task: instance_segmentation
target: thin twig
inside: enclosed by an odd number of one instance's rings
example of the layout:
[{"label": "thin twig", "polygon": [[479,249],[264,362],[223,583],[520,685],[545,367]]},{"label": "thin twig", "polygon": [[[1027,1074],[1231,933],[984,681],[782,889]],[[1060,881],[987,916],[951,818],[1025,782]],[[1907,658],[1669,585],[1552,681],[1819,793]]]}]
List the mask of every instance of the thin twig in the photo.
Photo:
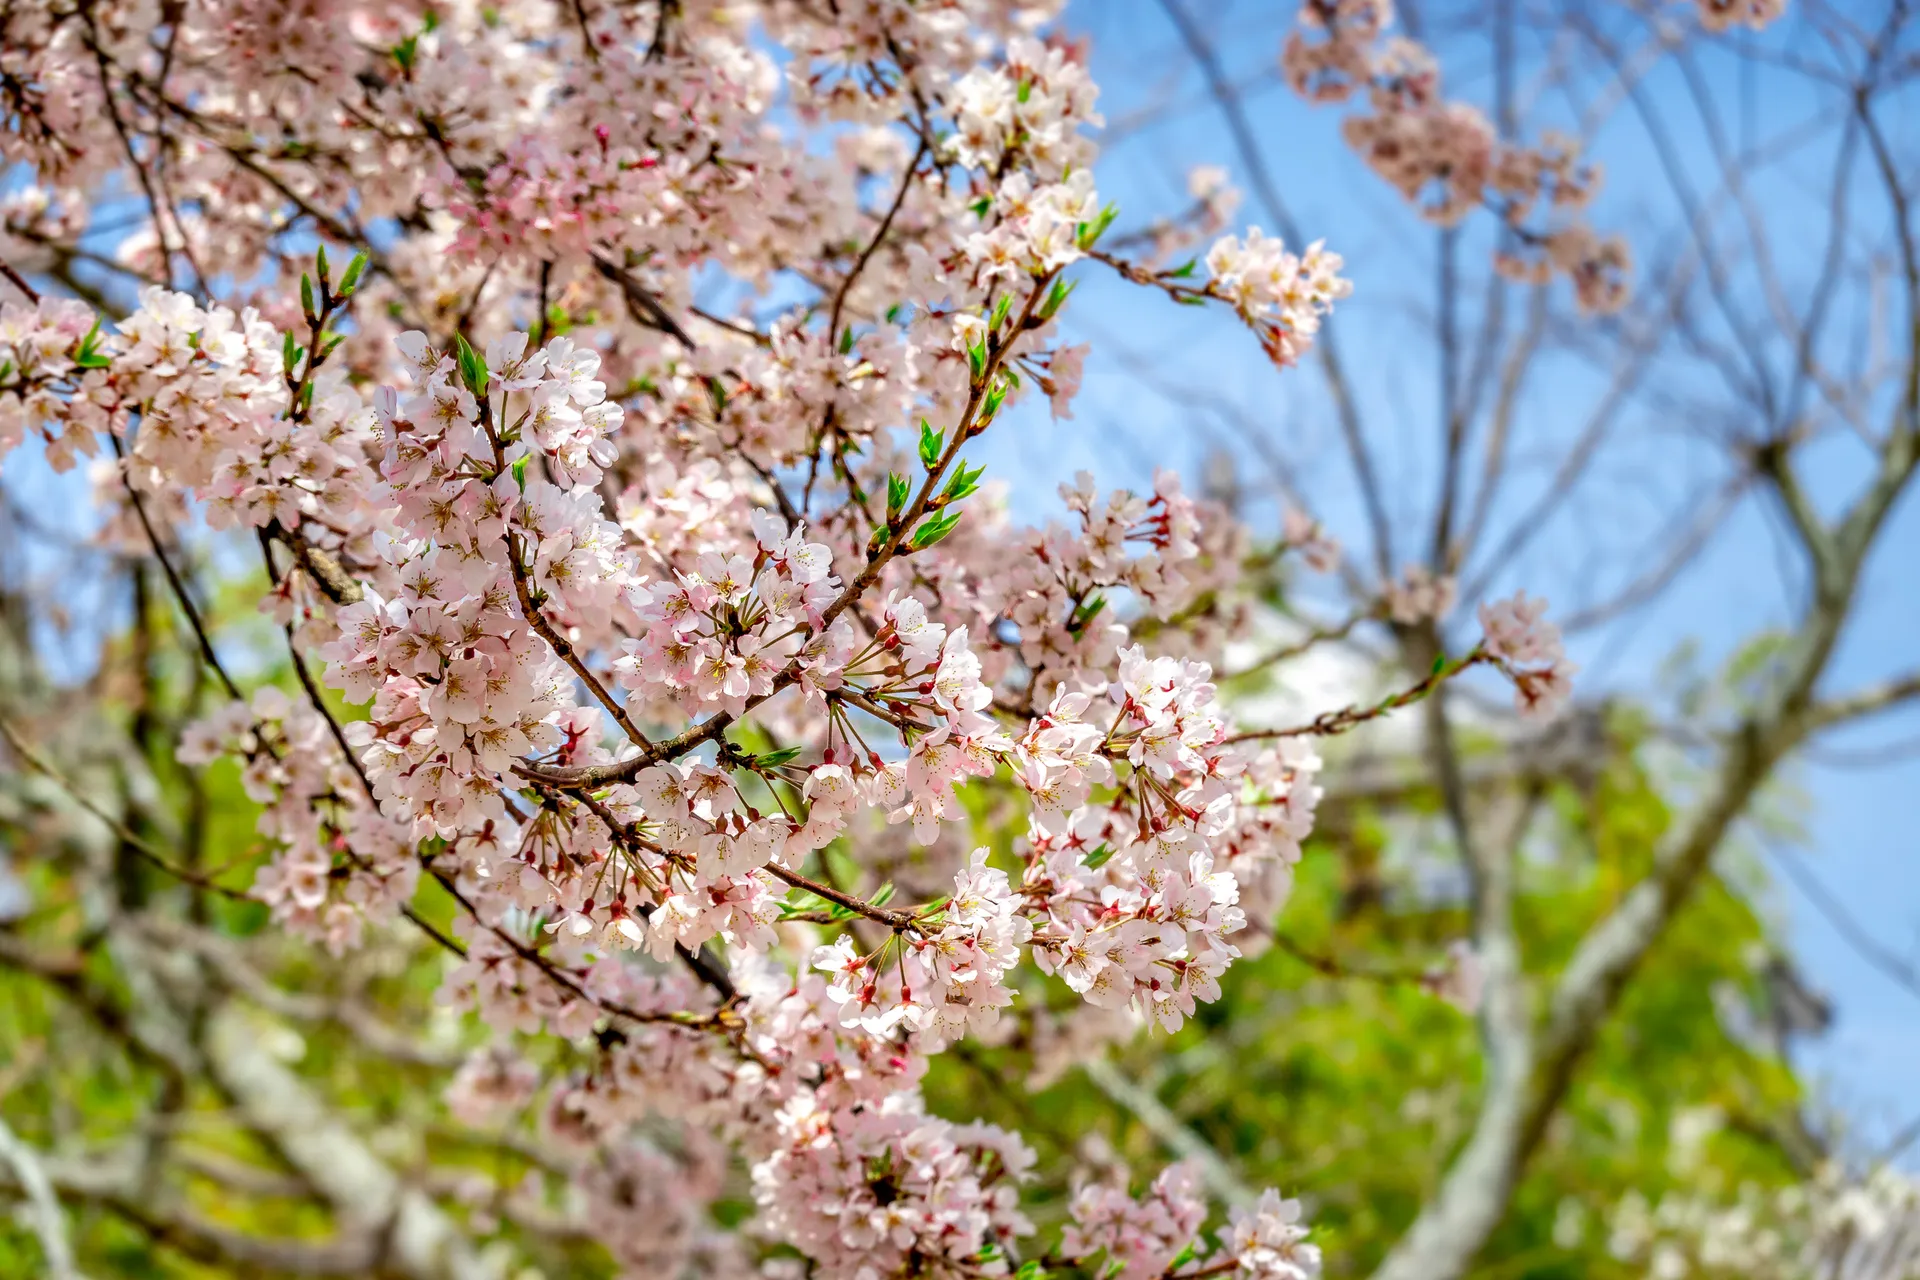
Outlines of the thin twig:
[{"label": "thin twig", "polygon": [[110,828],[119,839],[139,856],[169,876],[193,886],[236,901],[252,901],[249,893],[216,883],[190,868],[177,864],[147,841],[100,807],[79,788],[28,745],[10,722],[0,717],[0,734],[26,763],[53,781],[81,808]]},{"label": "thin twig", "polygon": [[108,432],[108,438],[115,455],[121,462],[121,478],[145,533],[173,593],[195,634],[202,656],[218,677],[231,698],[239,700],[244,696],[221,664],[197,609],[192,602],[181,579],[166,555],[140,495],[132,484],[125,453],[118,436]]},{"label": "thin twig", "polygon": [[38,305],[41,300],[41,294],[4,258],[0,258],[0,273],[24,295],[31,304]]}]

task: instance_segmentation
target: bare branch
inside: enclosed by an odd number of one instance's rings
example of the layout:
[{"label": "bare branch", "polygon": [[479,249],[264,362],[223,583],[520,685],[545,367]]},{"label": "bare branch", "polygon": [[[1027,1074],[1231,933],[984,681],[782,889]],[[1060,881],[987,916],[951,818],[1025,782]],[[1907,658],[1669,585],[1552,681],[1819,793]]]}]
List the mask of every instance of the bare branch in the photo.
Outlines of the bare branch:
[{"label": "bare branch", "polygon": [[1081,1069],[1103,1094],[1132,1114],[1173,1156],[1196,1164],[1208,1189],[1232,1206],[1249,1206],[1258,1198],[1205,1139],[1188,1127],[1147,1087],[1131,1079],[1107,1057],[1094,1055],[1080,1063]]},{"label": "bare branch", "polygon": [[32,1209],[30,1216],[34,1232],[41,1245],[48,1280],[85,1280],[75,1266],[64,1217],[50,1181],[37,1153],[17,1136],[4,1120],[0,1118],[0,1162],[10,1166]]},{"label": "bare branch", "polygon": [[1808,732],[1816,732],[1872,715],[1920,697],[1920,672],[1913,672],[1900,677],[1863,688],[1851,694],[1816,702],[1808,710],[1805,719]]}]

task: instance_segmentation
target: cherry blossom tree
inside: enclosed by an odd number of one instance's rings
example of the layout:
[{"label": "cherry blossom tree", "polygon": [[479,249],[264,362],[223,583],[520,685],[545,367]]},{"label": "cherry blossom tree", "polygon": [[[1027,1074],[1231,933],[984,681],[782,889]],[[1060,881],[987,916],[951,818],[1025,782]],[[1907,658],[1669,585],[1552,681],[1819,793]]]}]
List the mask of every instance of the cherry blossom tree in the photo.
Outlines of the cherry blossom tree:
[{"label": "cherry blossom tree", "polygon": [[[0,959],[83,1009],[161,1084],[153,1115],[101,1160],[75,1162],[0,1132],[53,1273],[75,1274],[61,1202],[95,1204],[191,1261],[247,1272],[505,1276],[525,1249],[593,1244],[628,1275],[1310,1277],[1323,1262],[1301,1202],[1264,1188],[1213,1218],[1205,1161],[1173,1163],[1140,1187],[1090,1167],[1042,1171],[1021,1132],[936,1115],[920,1090],[933,1057],[1014,1033],[1073,1055],[1194,1020],[1283,909],[1321,796],[1319,744],[1424,702],[1440,768],[1452,758],[1443,691],[1460,678],[1505,680],[1517,716],[1551,718],[1576,675],[1538,593],[1474,600],[1477,635],[1448,644],[1459,566],[1443,556],[1363,585],[1360,615],[1395,639],[1410,669],[1378,699],[1327,697],[1299,720],[1243,719],[1215,687],[1226,651],[1256,624],[1262,570],[1342,571],[1336,537],[1302,507],[1267,539],[1166,471],[1139,493],[1079,476],[1041,528],[1019,523],[977,460],[983,437],[1023,414],[1071,417],[1087,350],[1062,336],[1077,284],[1097,272],[1177,306],[1218,309],[1286,379],[1337,358],[1322,328],[1351,290],[1337,246],[1285,226],[1235,225],[1219,175],[1194,174],[1192,210],[1135,232],[1098,190],[1099,91],[1055,6],[1006,0],[294,5],[28,3],[0,11],[5,158],[23,178],[0,211],[10,300],[0,310],[0,447],[92,479],[99,543],[127,568],[142,646],[171,609],[191,659],[169,676],[147,651],[131,739],[204,794],[225,775],[257,810],[254,858],[131,781],[111,806],[9,718],[10,757],[111,838],[75,846],[45,925],[0,937]],[[1879,479],[1837,525],[1800,499],[1785,441],[1758,455],[1801,529],[1822,586],[1779,685],[1742,724],[1715,790],[1577,955],[1536,1031],[1511,941],[1509,874],[1446,787],[1475,883],[1474,930],[1422,984],[1483,1019],[1491,1058],[1484,1123],[1382,1274],[1459,1276],[1483,1242],[1595,1026],[1774,763],[1842,705],[1813,697],[1876,531],[1920,449],[1911,393],[1879,442]],[[1392,31],[1386,4],[1311,2],[1278,58],[1301,94],[1355,105],[1342,130],[1370,167],[1436,223],[1498,219],[1502,277],[1611,314],[1630,296],[1626,242],[1583,221],[1598,176],[1565,138],[1523,144],[1442,93],[1434,58]],[[340,1025],[372,1055],[433,1072],[458,1144],[512,1156],[512,1177],[387,1149],[327,1109],[248,1012]],[[443,951],[435,1000],[483,1038],[422,1043],[366,1006],[266,979],[222,912],[240,912],[312,970]],[[326,1232],[238,1233],[169,1178],[175,1167],[218,1186],[317,1205]],[[267,1162],[215,1160],[166,1136],[211,1096]],[[222,642],[203,585],[224,571],[259,609],[255,636]],[[1706,5],[1705,26],[1764,25],[1774,8]],[[1072,1189],[1044,1232],[1027,1191],[1040,1181]]]}]

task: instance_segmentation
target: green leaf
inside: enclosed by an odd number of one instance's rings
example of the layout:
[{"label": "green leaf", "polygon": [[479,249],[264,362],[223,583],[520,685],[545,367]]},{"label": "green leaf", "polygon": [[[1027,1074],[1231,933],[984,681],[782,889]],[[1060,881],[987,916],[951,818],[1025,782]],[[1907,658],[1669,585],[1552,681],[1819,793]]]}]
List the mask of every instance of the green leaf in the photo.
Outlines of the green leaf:
[{"label": "green leaf", "polygon": [[1166,278],[1173,279],[1185,279],[1195,275],[1199,259],[1193,257],[1176,269],[1165,273]]},{"label": "green leaf", "polygon": [[775,768],[789,763],[801,754],[802,747],[794,746],[763,753],[751,758],[757,768]]},{"label": "green leaf", "polygon": [[1104,842],[1085,858],[1085,865],[1090,869],[1097,869],[1103,865],[1112,857],[1115,850],[1111,844]]},{"label": "green leaf", "polygon": [[984,473],[984,464],[970,470],[962,459],[942,495],[944,502],[949,503],[960,501],[978,490],[978,481]]},{"label": "green leaf", "polygon": [[342,298],[351,297],[369,261],[368,255],[364,252],[359,252],[351,261],[340,283],[339,294]]},{"label": "green leaf", "polygon": [[1004,294],[996,305],[992,315],[990,327],[996,331],[1003,325],[1010,311],[1012,300],[1011,294]]},{"label": "green leaf", "polygon": [[109,358],[98,350],[101,331],[99,320],[97,318],[87,334],[83,337],[74,357],[76,365],[82,369],[107,368],[111,362]]},{"label": "green leaf", "polygon": [[316,255],[316,273],[322,284],[323,290],[330,282],[330,268],[324,243],[317,246]]},{"label": "green leaf", "polygon": [[889,522],[892,522],[906,505],[910,491],[908,482],[905,477],[895,473],[889,473],[887,504]]},{"label": "green leaf", "polygon": [[1012,384],[1003,379],[997,381],[989,391],[983,402],[982,409],[982,422],[990,420],[997,414],[1010,390]]},{"label": "green leaf", "polygon": [[530,458],[524,455],[511,464],[511,472],[519,490],[524,493],[526,486],[526,475]]},{"label": "green leaf", "polygon": [[934,431],[928,421],[923,417],[921,424],[921,433],[919,445],[919,456],[924,466],[930,470],[936,466],[942,453],[944,442],[944,433]]},{"label": "green leaf", "polygon": [[969,345],[967,353],[972,377],[977,381],[982,375],[985,369],[987,356],[986,349],[984,342]]},{"label": "green leaf", "polygon": [[854,336],[850,327],[842,332],[839,342],[839,348],[840,354],[845,355],[852,351],[854,344]]},{"label": "green leaf", "polygon": [[300,294],[303,315],[309,324],[317,323],[318,315],[315,307],[313,285],[310,276],[303,272],[301,279]]},{"label": "green leaf", "polygon": [[466,386],[477,397],[485,397],[487,390],[489,373],[484,357],[472,347],[463,335],[456,334],[456,353],[458,369]]},{"label": "green leaf", "polygon": [[1091,249],[1110,226],[1117,216],[1118,210],[1117,205],[1109,203],[1092,222],[1077,224],[1077,244],[1083,250]]},{"label": "green leaf", "polygon": [[391,48],[390,54],[403,70],[411,71],[415,61],[419,37],[416,33],[407,37]]},{"label": "green leaf", "polygon": [[915,531],[911,544],[915,551],[933,546],[949,534],[957,525],[962,514],[960,510],[954,509],[930,518]]},{"label": "green leaf", "polygon": [[893,899],[896,894],[896,886],[890,881],[883,884],[869,899],[870,903],[875,906],[884,906]]},{"label": "green leaf", "polygon": [[283,360],[283,369],[290,372],[294,368],[297,358],[297,345],[291,332],[283,332],[282,356]]},{"label": "green leaf", "polygon": [[1075,611],[1068,624],[1068,630],[1076,635],[1084,630],[1107,606],[1106,597],[1096,595],[1087,601]]},{"label": "green leaf", "polygon": [[785,920],[823,910],[833,910],[825,900],[805,891],[796,891],[796,896],[781,901],[777,904],[780,919]]},{"label": "green leaf", "polygon": [[982,196],[971,204],[968,208],[978,217],[984,218],[992,206],[992,200],[990,196]]},{"label": "green leaf", "polygon": [[1038,312],[1039,317],[1044,321],[1052,318],[1064,304],[1077,286],[1077,281],[1071,284],[1056,278],[1047,298]]}]

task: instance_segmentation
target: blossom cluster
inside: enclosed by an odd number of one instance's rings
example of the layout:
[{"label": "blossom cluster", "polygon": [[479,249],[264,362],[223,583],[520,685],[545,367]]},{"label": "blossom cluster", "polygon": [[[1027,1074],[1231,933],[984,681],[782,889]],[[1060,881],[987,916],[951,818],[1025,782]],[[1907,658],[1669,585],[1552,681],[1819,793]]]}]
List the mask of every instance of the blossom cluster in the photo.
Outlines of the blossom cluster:
[{"label": "blossom cluster", "polygon": [[1723,32],[1740,25],[1758,31],[1783,16],[1788,6],[1788,0],[1696,0],[1699,19],[1703,27],[1709,31]]},{"label": "blossom cluster", "polygon": [[90,454],[97,448],[97,436],[84,421],[76,422],[60,411],[63,400],[76,393],[90,376],[81,362],[83,342],[97,324],[91,308],[74,299],[43,298],[30,307],[10,302],[0,306],[0,458],[22,442],[30,431],[45,432],[46,455],[55,467],[70,466],[76,452]]},{"label": "blossom cluster", "polygon": [[262,808],[256,829],[275,846],[273,859],[255,878],[252,894],[270,907],[276,925],[322,941],[337,953],[358,943],[369,919],[385,920],[413,896],[421,872],[404,829],[367,802],[347,763],[333,747],[326,722],[313,707],[291,701],[280,689],[270,686],[257,690],[248,702],[233,702],[187,728],[176,753],[181,763],[198,766],[228,755],[242,761],[241,781],[247,796]]},{"label": "blossom cluster", "polygon": [[[1345,102],[1364,91],[1369,111],[1348,117],[1342,128],[1349,144],[1385,179],[1432,221],[1451,227],[1479,206],[1494,209],[1513,230],[1518,248],[1501,252],[1495,265],[1507,275],[1540,283],[1557,273],[1568,277],[1584,310],[1610,313],[1625,304],[1629,263],[1625,243],[1616,237],[1603,238],[1572,217],[1589,202],[1600,180],[1597,167],[1583,162],[1572,139],[1550,135],[1531,147],[1508,142],[1478,108],[1442,97],[1438,64],[1429,50],[1408,38],[1388,35],[1395,16],[1391,0],[1303,0],[1297,29],[1288,36],[1280,62],[1292,88],[1312,102]],[[1542,209],[1550,225],[1536,225]]]},{"label": "blossom cluster", "polygon": [[1316,241],[1296,256],[1277,238],[1266,237],[1255,227],[1244,240],[1231,235],[1214,242],[1205,259],[1212,278],[1211,292],[1226,298],[1259,335],[1270,358],[1282,367],[1295,364],[1311,345],[1322,316],[1331,309],[1333,302],[1351,293],[1351,283],[1338,275],[1343,260]]},{"label": "blossom cluster", "polygon": [[[440,994],[492,1037],[451,1080],[446,1105],[467,1121],[534,1110],[594,1234],[630,1274],[748,1274],[779,1244],[828,1275],[997,1275],[1041,1253],[1021,1202],[1036,1159],[1016,1133],[932,1115],[918,1088],[930,1054],[1014,1022],[1078,1049],[1191,1018],[1286,898],[1321,796],[1311,732],[1240,731],[1215,688],[1215,660],[1251,617],[1248,529],[1162,471],[1144,493],[1076,478],[1043,528],[1019,526],[967,451],[1005,415],[1071,412],[1086,352],[1060,331],[1074,273],[1100,267],[1236,313],[1279,365],[1296,363],[1348,286],[1338,254],[1226,229],[1225,183],[1201,174],[1195,216],[1153,244],[1213,235],[1204,285],[1132,265],[1101,240],[1114,216],[1094,185],[1097,92],[1080,47],[1044,31],[1052,6],[1001,0],[913,4],[364,5],[346,0],[170,7],[17,5],[0,14],[1,155],[35,174],[35,199],[9,201],[3,252],[85,231],[89,194],[136,166],[153,215],[116,260],[146,285],[118,325],[59,299],[0,309],[0,454],[35,435],[55,467],[107,451],[100,478],[160,553],[200,523],[265,561],[261,607],[283,631],[305,700],[268,689],[212,707],[184,736],[181,761],[236,760],[271,851],[252,888],[279,928],[344,951],[372,930],[418,927],[451,952]],[[1141,1197],[1087,1183],[1059,1255],[1145,1277],[1201,1255],[1206,1205],[1181,1170]],[[1300,1279],[1319,1270],[1296,1203],[1271,1195],[1231,1220],[1209,1272]],[[1558,638],[1525,598],[1486,614],[1487,654],[1537,707],[1565,692]],[[1486,177],[1515,204],[1558,199],[1573,170],[1504,159]],[[737,1160],[759,1206],[748,1233],[718,1231],[709,1212]],[[886,852],[912,847],[925,892],[874,886]],[[1412,70],[1383,92],[1409,118],[1434,114],[1437,99]],[[1285,546],[1330,566],[1332,539],[1293,520]],[[338,277],[307,237],[370,246]],[[453,903],[446,932],[418,917],[415,892]],[[1448,604],[1409,580],[1407,608],[1431,618]],[[151,161],[120,143],[127,124],[165,144]],[[1031,996],[1050,982],[1080,997],[1067,1013]]]},{"label": "blossom cluster", "polygon": [[1558,628],[1545,618],[1546,601],[1528,599],[1524,590],[1511,599],[1482,605],[1479,614],[1485,635],[1484,648],[1514,683],[1516,708],[1524,715],[1548,715],[1567,698],[1577,667],[1566,658]]},{"label": "blossom cluster", "polygon": [[1063,1236],[1062,1253],[1073,1259],[1099,1257],[1114,1280],[1155,1280],[1189,1264],[1196,1274],[1226,1274],[1270,1280],[1309,1280],[1322,1272],[1320,1250],[1305,1240],[1308,1231],[1300,1225],[1301,1205],[1269,1189],[1252,1205],[1234,1209],[1217,1255],[1209,1256],[1195,1244],[1208,1210],[1198,1191],[1196,1170],[1180,1163],[1163,1171],[1140,1198],[1130,1197],[1123,1187],[1091,1183],[1079,1189],[1071,1203],[1071,1221]]}]

